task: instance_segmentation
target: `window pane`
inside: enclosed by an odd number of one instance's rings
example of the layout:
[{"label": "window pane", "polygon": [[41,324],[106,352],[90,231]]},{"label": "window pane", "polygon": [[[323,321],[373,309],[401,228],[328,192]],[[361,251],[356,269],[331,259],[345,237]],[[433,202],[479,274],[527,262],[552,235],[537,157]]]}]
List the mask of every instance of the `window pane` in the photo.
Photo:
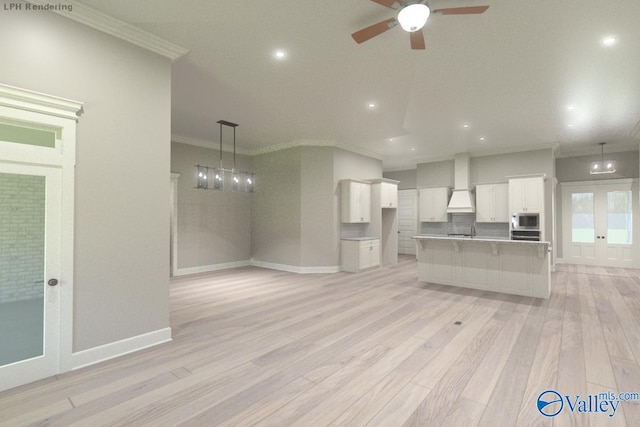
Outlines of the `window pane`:
[{"label": "window pane", "polygon": [[593,243],[595,240],[594,217],[594,195],[591,193],[572,193],[572,242],[577,243]]},{"label": "window pane", "polygon": [[55,142],[56,134],[52,131],[48,131],[0,123],[0,141],[39,146],[50,148],[55,148]]},{"label": "window pane", "polygon": [[632,191],[612,191],[607,193],[608,223],[607,238],[607,242],[613,244],[632,244]]}]

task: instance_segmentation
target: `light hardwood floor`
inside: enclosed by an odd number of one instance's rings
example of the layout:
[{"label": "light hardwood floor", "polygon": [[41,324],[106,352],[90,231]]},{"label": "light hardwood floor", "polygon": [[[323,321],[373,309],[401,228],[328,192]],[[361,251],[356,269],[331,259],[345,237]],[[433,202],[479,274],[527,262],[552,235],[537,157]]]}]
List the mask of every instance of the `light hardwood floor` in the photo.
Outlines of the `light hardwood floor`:
[{"label": "light hardwood floor", "polygon": [[0,393],[0,425],[163,426],[493,426],[640,426],[640,402],[622,401],[615,416],[572,413],[565,408],[555,419],[541,416],[535,407],[538,394],[547,389],[580,396],[607,391],[640,392],[640,270],[630,270],[561,265],[553,275],[552,297],[544,300],[419,283],[415,259],[402,255],[399,265],[350,274],[299,275],[257,268],[243,268],[172,280],[171,309],[172,342],[73,372]]}]

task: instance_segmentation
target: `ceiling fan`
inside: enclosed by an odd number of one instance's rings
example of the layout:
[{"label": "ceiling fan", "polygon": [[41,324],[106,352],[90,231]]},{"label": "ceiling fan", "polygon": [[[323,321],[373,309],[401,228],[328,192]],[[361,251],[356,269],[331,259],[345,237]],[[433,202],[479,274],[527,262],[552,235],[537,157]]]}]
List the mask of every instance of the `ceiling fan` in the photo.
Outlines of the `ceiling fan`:
[{"label": "ceiling fan", "polygon": [[365,28],[352,34],[353,39],[359,44],[364,42],[400,24],[403,29],[410,33],[411,49],[425,49],[425,44],[422,29],[426,22],[430,14],[454,15],[471,14],[481,14],[487,10],[490,6],[477,6],[436,9],[432,10],[428,7],[427,0],[370,0],[372,1],[395,10],[399,10],[397,17],[388,19]]}]

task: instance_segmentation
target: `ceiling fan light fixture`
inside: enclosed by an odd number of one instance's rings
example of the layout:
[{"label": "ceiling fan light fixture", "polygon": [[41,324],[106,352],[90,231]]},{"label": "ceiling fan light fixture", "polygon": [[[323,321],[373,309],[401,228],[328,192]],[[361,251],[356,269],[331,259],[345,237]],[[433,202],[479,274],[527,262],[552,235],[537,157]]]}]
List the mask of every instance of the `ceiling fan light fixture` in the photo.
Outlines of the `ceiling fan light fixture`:
[{"label": "ceiling fan light fixture", "polygon": [[398,14],[397,19],[403,29],[408,32],[414,32],[420,30],[425,25],[430,14],[430,10],[427,5],[419,3],[411,4],[402,8]]}]

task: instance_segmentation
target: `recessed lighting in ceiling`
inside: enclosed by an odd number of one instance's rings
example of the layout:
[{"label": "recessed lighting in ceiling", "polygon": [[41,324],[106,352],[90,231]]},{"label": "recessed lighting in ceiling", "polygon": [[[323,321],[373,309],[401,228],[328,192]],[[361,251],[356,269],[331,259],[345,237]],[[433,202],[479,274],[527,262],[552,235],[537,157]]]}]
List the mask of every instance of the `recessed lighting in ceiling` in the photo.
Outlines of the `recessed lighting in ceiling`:
[{"label": "recessed lighting in ceiling", "polygon": [[273,56],[277,59],[282,59],[286,58],[287,54],[286,51],[280,49],[275,51],[274,50]]},{"label": "recessed lighting in ceiling", "polygon": [[471,126],[467,123],[464,123],[463,126],[463,128],[468,128]]},{"label": "recessed lighting in ceiling", "polygon": [[575,105],[571,104],[570,104],[566,106],[567,110],[573,110],[575,109]]},{"label": "recessed lighting in ceiling", "polygon": [[393,142],[393,138],[389,138],[388,140],[389,142]]},{"label": "recessed lighting in ceiling", "polygon": [[367,107],[370,109],[374,109],[378,106],[375,103],[371,102],[367,104]]},{"label": "recessed lighting in ceiling", "polygon": [[478,139],[482,142],[484,142],[486,138],[485,137],[481,137]]},{"label": "recessed lighting in ceiling", "polygon": [[573,124],[568,124],[567,127],[572,128],[573,126]]},{"label": "recessed lighting in ceiling", "polygon": [[601,42],[603,46],[612,46],[616,44],[617,40],[618,39],[614,36],[608,36],[604,38],[603,38]]},{"label": "recessed lighting in ceiling", "polygon": [[415,148],[413,147],[412,146],[411,151],[415,151]]}]

